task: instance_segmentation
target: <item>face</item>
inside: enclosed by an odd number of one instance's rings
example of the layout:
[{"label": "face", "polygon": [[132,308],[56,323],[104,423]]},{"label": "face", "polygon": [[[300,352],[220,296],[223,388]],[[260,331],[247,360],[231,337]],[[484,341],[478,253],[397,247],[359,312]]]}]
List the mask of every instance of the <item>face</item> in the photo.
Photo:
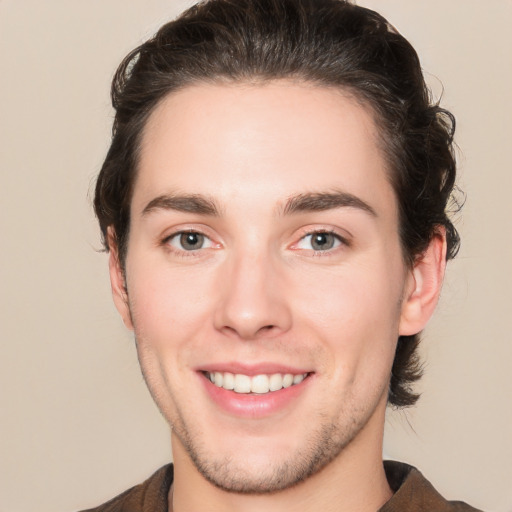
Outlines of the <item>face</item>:
[{"label": "face", "polygon": [[398,336],[408,329],[406,313],[415,277],[404,265],[398,234],[397,205],[378,143],[372,115],[353,99],[333,89],[287,82],[276,82],[263,85],[196,85],[171,95],[152,113],[144,132],[139,170],[131,207],[131,223],[126,261],[126,295],[123,291],[118,261],[112,256],[111,271],[116,303],[128,326],[134,329],[141,367],[154,399],[173,428],[173,449],[218,487],[237,492],[267,492],[287,488],[327,466],[363,437],[379,451],[390,371]]}]

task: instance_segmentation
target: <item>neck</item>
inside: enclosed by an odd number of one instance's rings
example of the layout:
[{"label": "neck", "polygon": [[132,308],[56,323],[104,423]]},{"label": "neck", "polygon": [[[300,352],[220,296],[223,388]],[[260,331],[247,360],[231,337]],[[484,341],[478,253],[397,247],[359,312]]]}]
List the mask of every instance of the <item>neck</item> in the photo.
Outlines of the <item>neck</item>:
[{"label": "neck", "polygon": [[[232,493],[218,488],[206,480],[195,468],[183,446],[173,433],[172,440],[175,474],[170,512],[194,512],[198,510],[214,510],[220,512],[254,512],[264,510],[268,512],[283,512],[291,509],[303,512],[316,512],[320,510],[327,512],[375,512],[391,497],[392,493],[387,481],[382,461],[382,439],[384,410],[381,414],[376,414],[352,442],[332,461],[320,471],[306,480],[286,490],[270,494],[246,494]],[[382,425],[371,425],[376,421]]]}]

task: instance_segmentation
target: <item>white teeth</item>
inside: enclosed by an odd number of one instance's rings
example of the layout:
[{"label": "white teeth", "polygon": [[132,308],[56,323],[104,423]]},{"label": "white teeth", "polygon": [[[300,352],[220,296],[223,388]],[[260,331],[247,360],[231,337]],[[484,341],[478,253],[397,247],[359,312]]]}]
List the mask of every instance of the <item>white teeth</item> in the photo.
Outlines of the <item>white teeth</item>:
[{"label": "white teeth", "polygon": [[272,391],[276,391],[282,389],[283,385],[283,376],[280,374],[272,374],[269,380],[269,390]]},{"label": "white teeth", "polygon": [[234,374],[234,391],[238,393],[250,393],[251,391],[251,379],[249,376],[240,374],[236,374],[235,376]]},{"label": "white teeth", "polygon": [[301,374],[303,375],[295,375],[293,378],[293,384],[297,384],[303,381],[306,376],[306,374]]},{"label": "white teeth", "polygon": [[224,374],[222,387],[225,389],[229,390],[233,390],[234,389],[235,381],[234,375],[232,373],[226,372]]},{"label": "white teeth", "polygon": [[[304,379],[299,380],[296,382],[294,382],[294,378],[296,378],[291,374],[286,374],[283,379],[283,387],[286,388],[291,386],[292,384],[301,382]],[[296,377],[302,377],[301,375],[297,375]]]},{"label": "white teeth", "polygon": [[285,374],[276,373],[271,375],[261,374],[252,377],[242,374],[234,374],[227,372],[206,372],[207,377],[215,386],[223,388],[227,390],[233,390],[237,393],[251,393],[263,394],[275,391],[301,383],[307,375],[307,373],[294,375],[289,373]]},{"label": "white teeth", "polygon": [[260,375],[254,376],[251,380],[251,393],[267,393],[269,389],[269,376],[262,374],[264,375]]}]

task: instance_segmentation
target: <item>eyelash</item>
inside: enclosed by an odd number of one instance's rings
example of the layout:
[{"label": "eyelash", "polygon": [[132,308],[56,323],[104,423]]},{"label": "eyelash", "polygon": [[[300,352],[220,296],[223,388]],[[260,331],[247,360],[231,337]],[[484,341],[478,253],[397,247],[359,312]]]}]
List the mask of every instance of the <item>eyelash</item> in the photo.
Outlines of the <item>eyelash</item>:
[{"label": "eyelash", "polygon": [[332,247],[325,250],[316,250],[312,247],[311,249],[303,249],[305,250],[312,251],[313,256],[323,257],[332,255],[336,250],[343,246],[350,247],[350,241],[335,231],[331,229],[317,229],[310,231],[306,231],[301,237],[292,247],[299,249],[298,245],[308,237],[313,237],[316,235],[329,235],[333,236],[338,245]]},{"label": "eyelash", "polygon": [[[173,233],[165,237],[160,243],[176,255],[182,257],[197,257],[201,251],[201,249],[207,249],[212,247],[214,243],[209,236],[198,230],[191,229],[189,230],[181,230]],[[307,231],[303,233],[298,242],[294,243],[291,248],[296,250],[300,250],[299,244],[304,241],[307,237],[312,237],[316,235],[329,235],[334,237],[336,245],[325,250],[315,250],[314,248],[308,249],[304,248],[303,250],[312,251],[313,256],[327,256],[332,254],[335,250],[341,246],[350,247],[350,241],[333,230],[325,229],[315,229],[317,230]],[[204,238],[205,241],[209,241],[210,246],[196,249],[187,250],[183,248],[174,247],[171,243],[172,240],[187,234],[199,235]]]},{"label": "eyelash", "polygon": [[188,230],[181,230],[173,233],[167,236],[162,240],[161,244],[174,255],[180,257],[195,257],[199,256],[200,250],[206,247],[201,247],[197,249],[193,250],[188,250],[181,248],[174,247],[171,243],[173,239],[177,239],[182,236],[191,234],[196,235],[203,237],[205,241],[209,241],[210,247],[205,248],[210,248],[213,243],[210,237],[199,230],[190,229]]}]

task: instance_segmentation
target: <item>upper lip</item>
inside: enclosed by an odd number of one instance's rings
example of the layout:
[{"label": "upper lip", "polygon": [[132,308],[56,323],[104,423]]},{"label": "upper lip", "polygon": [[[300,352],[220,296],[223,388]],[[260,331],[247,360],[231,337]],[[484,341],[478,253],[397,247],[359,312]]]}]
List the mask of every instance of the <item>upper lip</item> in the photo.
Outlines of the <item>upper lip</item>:
[{"label": "upper lip", "polygon": [[312,372],[308,369],[271,362],[263,362],[255,364],[251,364],[236,362],[223,362],[221,363],[211,363],[199,366],[196,371],[209,372],[227,372],[235,374],[241,374],[249,376],[253,376],[263,374],[267,374],[269,375],[278,373],[283,374],[290,374],[297,375]]}]

